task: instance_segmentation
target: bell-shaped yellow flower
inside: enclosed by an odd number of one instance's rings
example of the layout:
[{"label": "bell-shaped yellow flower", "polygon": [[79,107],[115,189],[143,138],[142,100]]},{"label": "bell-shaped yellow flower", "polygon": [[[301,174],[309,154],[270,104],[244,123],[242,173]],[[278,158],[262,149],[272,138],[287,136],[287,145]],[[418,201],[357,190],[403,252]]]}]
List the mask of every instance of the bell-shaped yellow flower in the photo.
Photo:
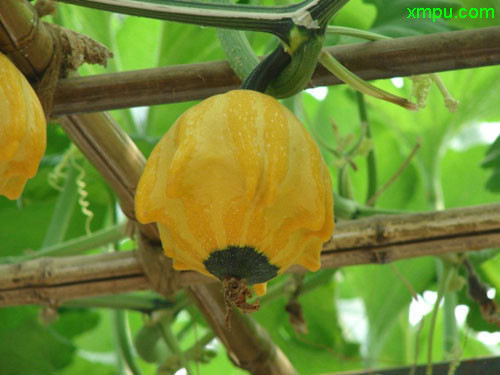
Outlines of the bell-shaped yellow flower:
[{"label": "bell-shaped yellow flower", "polygon": [[45,151],[46,143],[46,122],[43,110],[36,94],[24,76],[6,56],[0,53],[0,194],[10,199],[17,199],[21,194],[28,179],[33,177],[36,173],[41,159]]},{"label": "bell-shaped yellow flower", "polygon": [[174,268],[178,270],[194,270],[219,279],[234,278],[252,283],[258,295],[265,294],[266,282],[294,264],[300,264],[312,271],[319,269],[322,244],[330,238],[333,230],[333,200],[330,176],[316,144],[296,117],[275,99],[267,95],[248,90],[236,90],[208,98],[185,112],[157,144],[147,163],[136,193],[136,216],[141,223],[157,222],[165,254],[173,259]]}]

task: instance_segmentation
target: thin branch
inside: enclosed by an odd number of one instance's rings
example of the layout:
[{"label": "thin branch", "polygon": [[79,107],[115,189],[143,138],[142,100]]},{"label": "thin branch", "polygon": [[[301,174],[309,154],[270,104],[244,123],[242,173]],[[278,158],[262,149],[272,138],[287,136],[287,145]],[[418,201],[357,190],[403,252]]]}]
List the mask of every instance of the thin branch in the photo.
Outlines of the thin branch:
[{"label": "thin branch", "polygon": [[410,154],[401,165],[398,169],[384,185],[378,189],[375,193],[366,203],[367,206],[372,206],[380,196],[382,194],[391,186],[404,171],[407,168],[411,161],[418,151],[421,145],[421,139],[417,137],[417,142]]},{"label": "thin branch", "polygon": [[367,202],[370,197],[374,195],[377,189],[378,183],[378,178],[377,167],[372,134],[371,127],[368,117],[364,95],[358,91],[356,92],[358,107],[359,115],[363,129],[365,129],[366,135],[366,139],[371,142],[371,146],[366,156],[367,170],[367,178],[368,182],[367,193]]},{"label": "thin branch", "polygon": [[409,292],[415,302],[418,302],[418,295],[411,283],[408,280],[399,270],[393,263],[389,263],[393,271],[400,280],[404,285]]},{"label": "thin branch", "polygon": [[[87,112],[188,101],[201,99],[239,87],[241,81],[225,61],[174,66],[66,79],[60,81],[55,92],[53,114],[58,115],[81,112]],[[325,48],[349,70],[365,80],[381,79],[500,64],[500,26],[481,29],[451,32],[331,47]],[[332,76],[324,67],[318,67],[311,82],[311,87],[341,84],[340,80]]]}]

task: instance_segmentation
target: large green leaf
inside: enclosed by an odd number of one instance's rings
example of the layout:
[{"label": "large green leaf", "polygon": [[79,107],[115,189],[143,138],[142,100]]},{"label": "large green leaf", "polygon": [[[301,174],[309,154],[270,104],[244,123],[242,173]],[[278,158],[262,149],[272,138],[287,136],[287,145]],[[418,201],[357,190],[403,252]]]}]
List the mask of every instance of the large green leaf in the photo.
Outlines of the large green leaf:
[{"label": "large green leaf", "polygon": [[[376,360],[385,342],[387,335],[397,321],[399,315],[410,303],[412,297],[404,283],[388,265],[367,265],[363,266],[350,267],[342,271],[344,278],[340,288],[346,289],[343,293],[361,298],[364,303],[369,325],[366,347],[371,359]],[[433,258],[418,258],[410,260],[400,261],[394,265],[418,294],[427,288],[436,279],[435,263]]]},{"label": "large green leaf", "polygon": [[[371,121],[375,127],[388,127],[397,137],[402,147],[412,147],[415,143],[417,138],[421,137],[422,145],[415,158],[415,162],[418,167],[425,186],[426,199],[429,203],[429,208],[433,207],[439,199],[440,189],[440,172],[442,156],[449,146],[449,142],[465,126],[500,117],[496,104],[496,98],[500,92],[500,78],[498,66],[478,69],[457,71],[440,74],[450,91],[461,103],[457,112],[452,114],[444,106],[441,98],[436,87],[432,87],[429,95],[427,107],[416,113],[396,108],[391,104],[378,101],[370,113]],[[382,82],[378,84],[389,90],[395,91],[388,82]],[[409,87],[407,83],[401,92],[409,95]],[[374,145],[377,151],[377,138]],[[373,103],[373,99],[368,100]]]},{"label": "large green leaf", "polygon": [[[225,58],[221,48],[216,37],[215,29],[211,28],[207,29],[196,26],[173,23],[164,23],[160,32],[160,42],[158,58],[157,62],[158,66],[185,64],[221,59]],[[163,135],[183,112],[195,104],[192,102],[184,102],[175,104],[154,106],[149,109],[146,131],[147,136],[159,136]]]},{"label": "large green leaf", "polygon": [[49,374],[65,367],[71,362],[75,349],[74,345],[66,338],[58,334],[48,326],[44,325],[39,321],[37,308],[25,307],[0,309],[0,363],[1,375],[32,375]]},{"label": "large green leaf", "polygon": [[336,304],[334,299],[335,283],[332,278],[331,280],[299,298],[307,325],[309,333],[305,335],[297,336],[286,317],[285,306],[287,302],[287,296],[284,296],[269,303],[254,315],[257,320],[269,333],[274,343],[279,346],[295,367],[299,373],[305,373],[309,374],[322,373],[333,370],[342,371],[360,366],[360,360],[356,345],[348,344],[344,339],[337,318]]},{"label": "large green leaf", "polygon": [[[389,333],[383,349],[378,360],[378,366],[385,367],[396,367],[405,365],[408,366],[413,364],[415,359],[415,355],[418,351],[418,364],[426,364],[428,351],[430,326],[431,320],[431,312],[424,316],[424,325],[421,329],[421,322],[415,326],[411,326],[408,322],[408,309],[404,309]],[[478,356],[484,356],[492,351],[473,336],[469,330],[462,328],[459,329],[458,340],[460,347],[454,355],[444,354],[442,337],[443,327],[443,309],[441,308],[438,314],[434,331],[432,347],[433,357],[433,362],[458,360]]]},{"label": "large green leaf", "polygon": [[486,148],[484,145],[478,145],[461,152],[453,150],[448,150],[443,158],[441,168],[441,177],[446,207],[458,207],[466,205],[473,205],[499,202],[499,195],[485,190],[485,186],[488,180],[489,175],[488,171],[480,167]]},{"label": "large green leaf", "polygon": [[50,326],[53,330],[63,336],[67,337],[68,339],[72,339],[83,333],[91,330],[95,328],[99,322],[100,317],[97,312],[87,309],[68,309],[62,308],[58,310],[58,319]]},{"label": "large green leaf", "polygon": [[41,246],[52,215],[55,202],[55,198],[47,199],[44,201],[36,201],[24,202],[22,207],[17,207],[16,201],[7,201],[5,197],[0,197],[0,222],[2,223],[0,233],[0,244],[1,242],[0,253],[1,256],[12,256],[21,255],[26,251],[37,249]]}]

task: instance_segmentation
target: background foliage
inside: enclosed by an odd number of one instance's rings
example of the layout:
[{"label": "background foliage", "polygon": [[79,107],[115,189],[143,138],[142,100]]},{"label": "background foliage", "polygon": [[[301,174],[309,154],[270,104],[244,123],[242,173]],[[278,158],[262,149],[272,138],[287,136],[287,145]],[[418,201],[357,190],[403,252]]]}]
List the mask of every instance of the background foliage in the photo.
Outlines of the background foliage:
[{"label": "background foliage", "polygon": [[[291,277],[283,276],[272,282],[268,299],[254,316],[302,374],[349,370],[372,366],[393,366],[413,363],[416,347],[420,347],[419,362],[425,361],[430,311],[439,276],[439,263],[432,257],[397,262],[395,266],[422,297],[419,303],[411,303],[411,295],[390,266],[359,266],[307,275],[305,281],[313,287],[300,297],[309,331],[308,335],[296,334],[283,309],[290,294]],[[440,74],[448,88],[461,103],[458,113],[449,114],[436,88],[432,87],[426,109],[416,113],[370,98],[366,99],[380,181],[385,183],[399,167],[420,137],[422,146],[410,165],[378,201],[376,207],[412,211],[418,211],[498,202],[500,189],[500,138],[493,142],[500,132],[500,67],[490,67]],[[115,324],[120,315],[111,309],[62,307],[53,320],[53,312],[36,307],[0,308],[0,374],[58,374],[63,375],[93,373],[102,375],[124,373],[123,361],[118,351]],[[86,65],[79,71],[83,75],[225,59],[213,29],[125,16],[60,4],[53,21],[87,35],[107,45],[115,54],[107,69]],[[70,142],[56,123],[48,125],[48,149],[36,178],[30,181],[21,199],[13,202],[0,197],[0,257],[13,256],[43,248],[56,203],[61,193],[49,183],[49,177],[68,151]],[[500,8],[495,0],[482,1],[481,6],[496,7],[496,19],[471,19],[440,21],[406,19],[408,7],[478,7],[478,1],[351,0],[334,20],[334,24],[369,30],[395,37],[499,25]],[[336,86],[324,91],[325,97],[318,100],[318,92],[304,93],[286,101],[322,145],[339,146],[341,141],[332,131],[331,120],[335,121],[341,136],[361,134],[356,94],[346,86]],[[500,353],[500,339],[495,327],[484,322],[476,306],[462,289],[457,295],[458,339],[460,348],[449,354],[443,350],[443,320],[455,320],[455,314],[439,310],[433,349],[435,360]],[[179,115],[194,102],[116,111],[112,114],[137,143],[146,156]],[[129,311],[130,334],[138,343],[134,355],[143,374],[154,374],[172,350],[148,331],[149,320],[144,313]],[[93,232],[110,225],[120,217],[113,194],[90,164],[81,157],[76,161],[83,169],[90,210],[95,214],[90,226]],[[190,305],[168,320],[182,347],[187,349],[210,331],[201,318]],[[190,364],[194,374],[238,374],[243,372],[232,365],[220,344],[214,339],[204,361]],[[494,250],[473,259],[482,279],[494,289],[500,290],[500,255]],[[64,236],[65,240],[84,235],[86,217],[81,213],[76,193]],[[365,157],[357,157],[358,171],[349,171],[354,187],[354,197],[362,203],[366,200],[367,176]],[[248,34],[257,54],[268,53],[273,45],[273,38],[266,35]],[[410,95],[410,81],[406,79],[399,89],[391,81],[375,82],[381,87],[404,96]],[[339,161],[324,147],[320,146],[335,182]],[[359,42],[353,38],[329,36],[327,44]],[[126,250],[134,245],[124,240],[116,247]],[[414,315],[420,312],[426,314],[422,327]],[[170,371],[163,365],[161,373],[173,373],[179,366]]]}]

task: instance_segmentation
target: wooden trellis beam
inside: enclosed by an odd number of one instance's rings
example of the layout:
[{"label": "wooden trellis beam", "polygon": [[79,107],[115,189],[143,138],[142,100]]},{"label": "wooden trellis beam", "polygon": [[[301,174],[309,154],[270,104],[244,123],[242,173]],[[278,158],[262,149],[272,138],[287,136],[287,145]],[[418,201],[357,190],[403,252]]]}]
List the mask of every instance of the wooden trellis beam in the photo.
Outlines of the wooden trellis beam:
[{"label": "wooden trellis beam", "polygon": [[[241,82],[231,69],[226,61],[211,62],[183,65],[64,79],[60,81],[55,92],[53,114],[58,115],[81,112],[90,112],[138,106],[145,106],[201,99],[239,87]],[[339,61],[356,74],[366,80],[407,76],[500,64],[500,26],[473,30],[450,32],[331,47],[327,48]],[[343,83],[322,67],[318,67],[309,86],[335,85]]]},{"label": "wooden trellis beam", "polygon": [[[378,264],[420,256],[462,252],[489,248],[500,247],[500,204],[487,205],[450,209],[450,210],[393,216],[381,216],[339,223],[331,240],[324,245],[322,256],[322,268],[333,268],[351,265],[368,264]],[[145,276],[135,251],[127,252],[57,258],[44,258],[30,261],[20,264],[0,265],[0,306],[27,304],[52,304],[75,298],[151,288]],[[176,283],[178,287],[198,286],[216,281],[197,272],[176,272]],[[304,272],[298,265],[289,271],[293,272]]]}]

